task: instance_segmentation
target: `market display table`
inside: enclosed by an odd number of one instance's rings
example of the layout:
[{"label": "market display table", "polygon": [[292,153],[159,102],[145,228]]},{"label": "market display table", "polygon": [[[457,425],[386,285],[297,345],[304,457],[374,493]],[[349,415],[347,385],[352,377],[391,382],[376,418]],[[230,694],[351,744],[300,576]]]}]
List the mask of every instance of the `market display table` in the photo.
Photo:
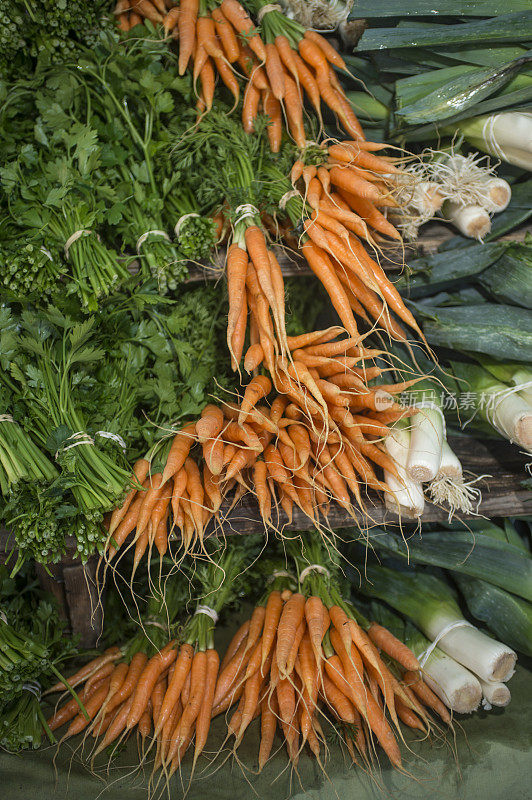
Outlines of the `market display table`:
[{"label": "market display table", "polygon": [[[388,767],[380,750],[381,770],[375,768],[373,780],[341,753],[338,740],[331,728],[327,729],[330,752],[325,764],[326,776],[306,751],[301,755],[297,775],[290,770],[284,748],[275,754],[260,775],[256,775],[259,741],[259,720],[253,721],[239,749],[237,762],[228,748],[211,764],[214,751],[225,740],[224,718],[217,718],[212,725],[205,754],[198,763],[194,782],[189,786],[191,755],[185,757],[181,775],[172,779],[169,796],[177,800],[186,794],[187,800],[202,800],[215,797],[219,800],[360,800],[425,800],[429,798],[437,800],[530,800],[532,781],[532,760],[529,755],[532,741],[532,660],[520,658],[516,674],[511,680],[512,702],[508,708],[477,712],[469,717],[460,716],[456,731],[456,761],[451,736],[447,745],[435,736],[430,742],[407,738],[412,753],[401,747],[408,775],[402,775]],[[1,800],[28,800],[33,797],[51,800],[146,800],[150,761],[145,772],[131,774],[131,770],[138,761],[136,737],[132,737],[128,744],[113,763],[108,777],[105,771],[106,760],[102,754],[96,761],[98,775],[92,775],[74,751],[81,746],[81,736],[62,747],[53,764],[56,747],[49,747],[15,756],[0,752]],[[219,642],[222,653],[233,629],[220,631]],[[85,748],[85,764],[92,744],[92,738]],[[278,733],[274,747],[281,746]]]}]

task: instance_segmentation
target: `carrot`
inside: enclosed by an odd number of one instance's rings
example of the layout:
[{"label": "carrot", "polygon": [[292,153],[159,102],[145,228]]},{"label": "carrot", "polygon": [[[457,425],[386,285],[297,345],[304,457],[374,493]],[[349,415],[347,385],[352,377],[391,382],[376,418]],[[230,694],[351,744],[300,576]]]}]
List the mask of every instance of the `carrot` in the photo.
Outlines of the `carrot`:
[{"label": "carrot", "polygon": [[253,283],[255,272],[261,290],[264,294],[275,316],[277,313],[276,297],[272,286],[270,261],[263,231],[257,225],[251,225],[246,228],[245,235],[246,245],[253,268],[248,270],[248,279]]},{"label": "carrot", "polygon": [[264,113],[269,119],[267,127],[267,132],[271,151],[275,153],[279,152],[281,146],[282,136],[282,121],[281,106],[279,102],[269,90],[263,90],[263,109]]},{"label": "carrot", "polygon": [[322,675],[322,684],[324,696],[327,703],[342,721],[352,724],[355,722],[355,709],[350,700],[326,674]]},{"label": "carrot", "polygon": [[[276,688],[277,699],[279,710],[279,715],[281,720],[288,729],[293,725],[296,703],[294,686],[290,679],[284,678],[279,681]],[[291,733],[290,738],[294,735]]]},{"label": "carrot", "polygon": [[258,760],[259,766],[259,772],[262,771],[270,756],[277,726],[278,707],[275,693],[271,698],[266,697],[262,700],[261,707],[261,735]]},{"label": "carrot", "polygon": [[191,511],[197,533],[201,539],[203,532],[203,517],[204,495],[203,486],[199,469],[195,461],[188,457],[185,462],[185,470],[187,474],[187,490],[189,497]]},{"label": "carrot", "polygon": [[220,665],[220,671],[222,671],[235,654],[244,640],[247,638],[250,624],[250,620],[246,620],[240,627],[233,637],[228,647],[224,657]]},{"label": "carrot", "polygon": [[[362,127],[354,111],[341,86],[335,88],[335,91],[340,111],[338,115],[343,126],[347,133],[355,137],[365,138]],[[389,172],[393,172],[397,171],[392,168]],[[334,73],[331,68],[332,76]]]},{"label": "carrot", "polygon": [[384,627],[373,622],[368,630],[368,634],[373,643],[396,661],[407,670],[412,671],[416,671],[420,669],[419,662],[411,650]]},{"label": "carrot", "polygon": [[312,596],[306,600],[305,607],[305,618],[307,623],[309,636],[312,647],[317,664],[319,664],[322,658],[322,649],[321,644],[323,636],[323,629],[325,616],[323,603],[320,597]]},{"label": "carrot", "polygon": [[216,32],[220,38],[226,58],[229,63],[237,62],[240,49],[239,44],[234,29],[230,23],[226,18],[220,8],[214,8],[211,12],[211,16],[215,23]]},{"label": "carrot", "polygon": [[[55,710],[54,714],[47,720],[47,724],[52,731],[54,731],[76,717],[77,717],[80,711],[80,706],[76,698],[73,698],[59,708]],[[92,687],[90,691],[83,689],[79,694],[79,700],[84,704],[100,687],[105,679],[101,682]]]},{"label": "carrot", "polygon": [[250,651],[244,656],[245,643],[243,642],[233,656],[219,673],[213,704],[213,707],[218,706],[224,698],[231,690],[234,687],[235,681],[240,670],[245,668],[251,656]]},{"label": "carrot", "polygon": [[304,88],[311,102],[317,113],[319,119],[321,122],[321,101],[320,92],[317,81],[312,73],[308,68],[304,60],[294,50],[293,56],[298,78],[297,82]]},{"label": "carrot", "polygon": [[72,721],[64,736],[66,738],[76,735],[85,729],[94,718],[100,709],[107,696],[110,682],[110,678],[108,676],[95,690],[83,704],[87,715],[87,718],[81,711]]},{"label": "carrot", "polygon": [[295,82],[285,73],[285,97],[284,95],[285,106],[290,132],[298,148],[304,149],[306,145],[306,134],[303,119],[303,111],[300,96]]},{"label": "carrot", "polygon": [[278,50],[273,42],[265,44],[266,58],[266,71],[269,81],[272,93],[275,98],[280,101],[284,98],[286,89],[285,82],[285,76],[283,67]]},{"label": "carrot", "polygon": [[194,757],[193,761],[192,772],[193,772],[198,758],[203,750],[207,740],[210,724],[219,665],[219,657],[216,649],[208,649],[206,652],[206,671],[200,708],[196,721],[196,730]]},{"label": "carrot", "polygon": [[385,717],[384,712],[379,706],[371,694],[367,693],[366,701],[367,699],[366,711],[368,724],[378,740],[393,765],[399,768],[401,767],[401,757],[399,747],[392,730]]},{"label": "carrot", "polygon": [[[114,510],[111,516],[108,532],[112,534],[120,523],[124,518],[137,492],[137,486],[127,493],[127,495],[122,505],[118,508]],[[134,478],[134,482],[141,486],[148,474],[150,465],[148,460],[141,458],[134,464],[132,478]]]},{"label": "carrot", "polygon": [[110,725],[108,727],[104,737],[94,752],[92,757],[94,758],[114,741],[124,731],[133,700],[131,696],[119,709]]},{"label": "carrot", "polygon": [[279,591],[272,591],[269,595],[266,603],[261,644],[261,670],[262,672],[267,657],[272,649],[277,632],[277,628],[283,607],[283,602]]},{"label": "carrot", "polygon": [[209,404],[202,409],[200,420],[195,423],[195,430],[198,441],[202,444],[208,440],[217,436],[223,428],[224,422],[224,415],[222,410],[217,405]]},{"label": "carrot", "polygon": [[182,689],[190,670],[194,653],[192,646],[188,643],[184,643],[181,647],[175,665],[172,676],[165,693],[155,727],[154,737],[157,737],[168,718],[173,708],[177,702],[181,694]]},{"label": "carrot", "polygon": [[163,484],[179,470],[183,466],[191,448],[194,442],[195,430],[195,423],[188,423],[175,435],[168,456],[166,464],[163,471],[161,485]]},{"label": "carrot", "polygon": [[274,44],[281,62],[291,75],[294,81],[298,84],[299,80],[296,63],[294,56],[294,51],[288,39],[285,35],[281,34],[276,36]]},{"label": "carrot", "polygon": [[248,348],[244,357],[244,369],[249,373],[254,371],[264,362],[264,352],[260,343],[254,343]]},{"label": "carrot", "polygon": [[166,38],[172,32],[178,21],[180,13],[180,6],[175,6],[169,10],[164,18],[163,22],[164,34]]},{"label": "carrot", "polygon": [[285,675],[289,655],[294,635],[304,616],[305,604],[305,597],[299,593],[294,593],[285,605],[282,611],[278,626],[276,654],[277,663],[281,677]]},{"label": "carrot", "polygon": [[248,256],[246,251],[240,248],[237,244],[233,243],[229,247],[226,266],[228,286],[229,304],[229,309],[227,331],[227,341],[229,349],[232,355],[232,347],[231,343],[245,300],[246,275],[248,262]]},{"label": "carrot", "polygon": [[302,247],[302,251],[310,267],[324,286],[331,299],[333,305],[349,334],[354,337],[358,337],[358,331],[349,303],[348,299],[342,286],[326,253],[310,242],[306,242]]},{"label": "carrot", "polygon": [[[260,670],[257,670],[246,680],[242,697],[242,710],[239,728],[236,737],[235,746],[238,746],[246,729],[251,722],[255,712],[259,704],[259,698],[261,686],[263,682],[263,676]],[[271,654],[267,660],[265,666],[265,671],[268,671],[269,662],[271,662]]]},{"label": "carrot", "polygon": [[240,4],[237,0],[223,0],[220,7],[224,15],[231,23],[235,29],[262,62],[266,61],[266,51],[263,43],[251,19],[244,8]]},{"label": "carrot", "polygon": [[106,706],[107,713],[109,713],[130,697],[136,687],[139,678],[148,660],[146,654],[139,652],[133,656],[129,666],[128,672],[121,686],[113,696]]},{"label": "carrot", "polygon": [[114,663],[108,662],[92,675],[86,682],[84,688],[89,692],[95,684],[108,677],[111,676],[115,669]]},{"label": "carrot", "polygon": [[197,20],[196,29],[197,40],[199,46],[203,47],[207,54],[213,58],[223,58],[223,51],[219,46],[216,37],[216,30],[214,21],[211,16],[199,16]]},{"label": "carrot", "polygon": [[213,475],[218,475],[221,473],[223,466],[223,462],[224,442],[219,438],[215,439],[211,439],[203,445],[203,457],[206,463]]},{"label": "carrot", "polygon": [[155,24],[162,23],[164,19],[155,6],[150,0],[132,0],[131,8],[135,11]]},{"label": "carrot", "polygon": [[358,175],[355,170],[348,167],[333,166],[329,172],[332,184],[364,199],[375,202],[380,200],[381,196],[380,190],[373,184]]},{"label": "carrot", "polygon": [[222,56],[218,58],[213,58],[217,71],[225,86],[229,89],[235,100],[235,106],[238,101],[240,96],[240,89],[238,81],[235,76],[233,71]]},{"label": "carrot", "polygon": [[304,34],[305,38],[315,43],[320,49],[329,63],[344,71],[348,71],[344,60],[335,48],[331,45],[327,39],[314,30],[306,30]]},{"label": "carrot", "polygon": [[433,710],[440,716],[443,721],[450,725],[451,723],[451,717],[446,707],[440,699],[424,681],[420,673],[408,671],[402,676],[406,686],[410,687],[424,705]]},{"label": "carrot", "polygon": [[252,379],[246,388],[242,402],[238,422],[240,426],[245,422],[249,413],[256,404],[270,392],[272,388],[271,380],[267,376],[259,375]]},{"label": "carrot", "polygon": [[133,11],[131,11],[129,16],[130,30],[134,27],[139,24],[142,24],[143,21],[141,15]]},{"label": "carrot", "polygon": [[166,4],[165,0],[151,0],[152,3],[157,9],[161,14],[165,14],[167,10],[166,8]]},{"label": "carrot", "polygon": [[202,87],[202,96],[206,106],[206,110],[208,111],[212,108],[215,86],[215,75],[212,60],[208,57],[200,72],[200,76]]},{"label": "carrot", "polygon": [[[107,649],[103,655],[99,656],[86,664],[75,673],[68,679],[68,685],[73,689],[90,678],[93,674],[107,663],[115,661],[121,657],[121,651],[119,647],[114,646]],[[60,681],[48,689],[44,694],[45,695],[62,691],[67,688],[65,683]]]},{"label": "carrot", "polygon": [[239,64],[250,81],[255,87],[261,91],[269,90],[269,84],[265,73],[261,66],[260,67],[253,53],[247,45],[242,45],[240,49],[238,60]]},{"label": "carrot", "polygon": [[188,736],[189,732],[196,721],[201,708],[204,694],[207,675],[207,655],[206,651],[197,651],[194,656],[190,672],[190,695],[187,703],[183,709],[183,713],[176,729],[172,737],[167,757],[167,761],[171,761]]},{"label": "carrot", "polygon": [[139,678],[133,696],[133,701],[127,719],[127,729],[129,730],[137,724],[145,709],[149,698],[154,687],[164,670],[168,668],[176,658],[175,642],[171,642],[148,661]]},{"label": "carrot", "polygon": [[199,6],[199,0],[180,0],[180,12],[178,20],[179,44],[179,52],[178,69],[179,75],[183,75],[186,70],[189,61],[194,51],[196,35],[196,23]]}]

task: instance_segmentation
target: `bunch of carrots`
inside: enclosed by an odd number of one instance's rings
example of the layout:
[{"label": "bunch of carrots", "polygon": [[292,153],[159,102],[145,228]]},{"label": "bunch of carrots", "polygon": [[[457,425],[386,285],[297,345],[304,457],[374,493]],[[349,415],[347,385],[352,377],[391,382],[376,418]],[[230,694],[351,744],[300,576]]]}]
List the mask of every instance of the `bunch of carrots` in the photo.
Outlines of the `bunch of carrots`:
[{"label": "bunch of carrots", "polygon": [[287,339],[291,360],[275,378],[277,394],[268,375],[256,374],[247,385],[241,400],[206,405],[198,421],[186,423],[164,447],[164,456],[141,459],[134,465],[130,490],[121,506],[112,513],[108,522],[108,539],[104,558],[107,564],[118,554],[134,548],[134,573],[142,557],[155,546],[162,558],[171,540],[176,538],[183,555],[198,545],[203,548],[205,530],[211,518],[223,523],[222,502],[234,488],[231,508],[248,492],[255,494],[265,528],[278,530],[280,505],[290,522],[295,505],[313,525],[327,527],[327,514],[330,501],[338,503],[355,519],[368,513],[363,499],[368,488],[389,493],[387,485],[376,474],[379,467],[400,479],[394,462],[382,444],[395,421],[416,412],[394,401],[394,395],[408,387],[418,379],[394,384],[385,383],[368,388],[367,381],[384,373],[384,367],[368,366],[367,360],[382,352],[365,349],[352,337],[330,341],[342,331],[335,327]]},{"label": "bunch of carrots", "polygon": [[306,30],[296,22],[285,17],[280,8],[262,0],[252,0],[247,4],[256,15],[260,28],[256,27],[247,10],[236,0],[181,0],[177,3],[160,0],[118,0],[114,11],[121,29],[126,32],[146,18],[156,25],[162,24],[165,36],[178,42],[179,53],[178,70],[181,76],[191,67],[195,86],[200,81],[198,108],[202,112],[212,108],[217,75],[232,95],[236,106],[240,98],[239,76],[247,80],[243,96],[242,123],[247,133],[252,133],[257,115],[261,111],[270,118],[268,134],[272,151],[279,152],[284,118],[291,136],[299,148],[304,148],[307,140],[304,121],[304,94],[308,97],[322,125],[321,102],[325,103],[336,116],[346,132],[357,139],[364,139],[361,127],[333,68],[347,71],[344,60],[325,38],[315,31]]},{"label": "bunch of carrots", "polygon": [[366,764],[379,743],[395,768],[402,768],[398,737],[403,737],[399,722],[429,735],[434,724],[428,712],[436,712],[448,725],[452,722],[447,708],[425,683],[415,655],[385,628],[375,623],[370,623],[350,604],[343,600],[336,581],[327,567],[321,540],[310,540],[298,542],[290,548],[299,572],[297,592],[295,579],[284,571],[272,572],[273,585],[231,642],[220,671],[214,700],[229,696],[238,705],[228,723],[228,736],[234,736],[236,750],[251,720],[260,715],[261,738],[259,750],[259,770],[263,768],[271,753],[276,731],[281,733],[294,766],[306,744],[320,764],[326,751],[325,736],[321,724],[325,719],[335,726],[356,762],[355,750]]},{"label": "bunch of carrots", "polygon": [[[249,557],[246,548],[234,547],[218,556],[211,550],[208,557],[200,566],[196,565],[192,578],[200,599],[195,612],[181,629],[178,642],[175,638],[168,639],[176,629],[176,602],[166,597],[159,605],[159,614],[149,615],[143,620],[143,629],[124,647],[111,647],[77,671],[67,682],[69,689],[78,688],[78,696],[57,708],[47,722],[52,732],[68,724],[61,741],[84,732],[84,744],[92,737],[95,741],[91,751],[92,762],[104,750],[112,745],[116,747],[136,730],[143,759],[153,749],[154,755],[153,773],[162,768],[167,779],[176,771],[187,748],[194,740],[194,766],[205,746],[212,717],[225,711],[229,704],[215,701],[215,691],[218,679],[219,657],[214,647],[214,631],[220,612],[231,604],[242,589],[241,582]],[[67,685],[60,682],[46,691],[47,695],[65,691]]]},{"label": "bunch of carrots", "polygon": [[[436,725],[429,712],[435,712],[447,725],[452,723],[446,707],[425,683],[414,654],[385,628],[369,621],[343,597],[319,536],[304,541],[298,540],[290,547],[298,576],[272,567],[267,589],[252,613],[235,634],[221,662],[212,641],[218,614],[238,594],[238,577],[245,563],[233,550],[207,565],[202,579],[202,602],[184,627],[178,641],[172,639],[163,644],[168,627],[153,620],[150,635],[137,635],[136,646],[112,647],[77,671],[67,682],[71,690],[77,688],[79,695],[58,708],[47,722],[52,732],[68,724],[61,741],[84,732],[83,744],[95,739],[90,751],[91,765],[101,752],[127,739],[134,731],[138,734],[141,763],[153,755],[152,783],[155,789],[178,770],[189,747],[193,750],[192,773],[207,742],[212,718],[229,711],[226,741],[232,738],[234,751],[254,718],[260,717],[259,771],[271,756],[276,731],[280,732],[294,767],[306,744],[322,766],[326,751],[323,723],[332,723],[353,756],[369,765],[379,743],[395,768],[403,767],[398,740],[404,737],[399,722],[428,736]],[[58,682],[47,694],[64,691],[67,685]]]}]

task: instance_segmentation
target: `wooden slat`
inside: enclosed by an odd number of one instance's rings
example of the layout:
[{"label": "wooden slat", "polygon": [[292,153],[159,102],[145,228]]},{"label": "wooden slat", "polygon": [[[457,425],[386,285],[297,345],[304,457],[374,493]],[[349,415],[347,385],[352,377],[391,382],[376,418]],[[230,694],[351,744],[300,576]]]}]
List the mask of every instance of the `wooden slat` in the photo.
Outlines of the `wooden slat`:
[{"label": "wooden slat", "polygon": [[[410,258],[433,254],[445,242],[456,234],[450,226],[435,222],[427,224],[424,228],[424,232],[415,243],[407,243],[402,247],[390,244],[385,246],[380,260],[384,269],[390,271],[399,269],[403,263],[407,263]],[[304,259],[294,251],[285,248],[273,247],[285,277],[302,276],[312,274]],[[225,251],[221,250],[216,258],[216,265],[207,267],[200,267],[195,264],[189,264],[189,276],[186,283],[193,283],[205,280],[218,280],[223,277],[225,257]],[[517,230],[500,238],[500,241],[523,241],[527,233],[532,233],[532,225],[524,225]]]},{"label": "wooden slat", "polygon": [[[478,485],[482,492],[482,502],[477,512],[487,518],[532,515],[532,490],[521,485],[528,478],[525,468],[528,459],[522,455],[518,447],[502,440],[481,440],[470,436],[450,437],[450,444],[461,460],[464,470],[474,476],[486,476]],[[263,533],[263,526],[256,502],[251,495],[247,495],[228,513],[229,502],[222,506],[220,517],[223,521],[221,527],[223,535]],[[376,494],[369,494],[367,502],[366,515],[359,512],[355,523],[341,507],[331,503],[328,519],[329,525],[334,528],[346,527],[359,523],[360,526],[385,523],[398,525],[398,517],[386,509],[383,503]],[[299,509],[294,508],[292,523],[288,524],[284,512],[280,512],[278,521],[274,520],[279,528],[302,529],[310,527],[311,523]],[[447,520],[448,510],[427,503],[421,522],[442,522]],[[0,531],[0,562],[4,561],[9,548],[6,531]],[[75,553],[75,540],[68,540],[69,553]],[[94,575],[94,566],[90,566],[90,576]],[[68,568],[72,567],[72,561],[68,560]],[[87,605],[89,617],[92,609]]]}]

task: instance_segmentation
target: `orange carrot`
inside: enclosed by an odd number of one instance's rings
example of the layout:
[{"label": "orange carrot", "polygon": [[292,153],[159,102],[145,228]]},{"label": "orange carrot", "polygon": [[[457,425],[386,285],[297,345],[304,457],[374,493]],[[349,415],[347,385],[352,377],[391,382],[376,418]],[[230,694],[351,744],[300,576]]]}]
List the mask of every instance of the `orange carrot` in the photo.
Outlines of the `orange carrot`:
[{"label": "orange carrot", "polygon": [[202,87],[202,97],[205,103],[206,109],[208,111],[212,108],[215,86],[215,79],[214,70],[211,58],[208,58],[200,71],[200,76]]},{"label": "orange carrot", "polygon": [[275,153],[279,152],[281,146],[282,136],[282,122],[281,105],[270,90],[265,90],[263,96],[263,109],[264,113],[269,119],[267,130],[271,151]]},{"label": "orange carrot", "polygon": [[237,61],[240,49],[239,44],[234,29],[230,23],[226,18],[220,8],[216,8],[212,10],[211,15],[215,23],[216,31],[222,44],[225,55],[230,64]]},{"label": "orange carrot", "polygon": [[443,721],[450,725],[451,723],[451,717],[446,707],[436,694],[430,688],[424,681],[420,673],[408,671],[403,676],[404,683],[411,688],[424,705],[436,711]]},{"label": "orange carrot", "polygon": [[272,92],[275,98],[280,101],[285,97],[285,76],[279,53],[274,43],[268,43],[265,45],[266,57],[266,71]]},{"label": "orange carrot", "polygon": [[199,0],[180,0],[180,12],[178,21],[179,41],[179,54],[178,69],[179,75],[183,75],[187,67],[189,61],[194,51],[196,35],[196,23],[199,5]]},{"label": "orange carrot", "polygon": [[277,723],[278,707],[275,693],[271,698],[266,697],[262,700],[261,707],[261,736],[258,760],[259,766],[259,772],[262,770],[269,758],[273,745]]},{"label": "orange carrot", "polygon": [[220,7],[224,15],[231,23],[235,29],[245,40],[248,45],[263,63],[266,59],[266,51],[262,40],[256,31],[254,24],[244,8],[240,4],[237,0],[222,0]]},{"label": "orange carrot", "polygon": [[184,643],[181,647],[176,661],[171,680],[169,681],[156,722],[154,737],[156,738],[167,720],[173,708],[177,702],[181,694],[182,689],[190,670],[194,653],[192,646],[188,643]]},{"label": "orange carrot", "polygon": [[252,379],[246,388],[242,402],[238,422],[240,426],[245,422],[249,413],[256,404],[263,398],[268,395],[272,388],[271,380],[267,376],[259,375]]},{"label": "orange carrot", "polygon": [[175,435],[168,456],[166,464],[163,471],[161,485],[165,482],[182,468],[194,442],[195,432],[195,423],[188,423]]},{"label": "orange carrot", "polygon": [[324,286],[331,299],[333,305],[349,334],[354,337],[358,336],[358,330],[345,292],[326,253],[311,242],[306,242],[301,249],[310,267]]},{"label": "orange carrot", "polygon": [[240,94],[240,89],[238,81],[235,76],[233,71],[222,56],[218,58],[213,58],[218,73],[223,82],[232,94],[235,100],[235,106],[238,101]]},{"label": "orange carrot", "polygon": [[145,709],[149,698],[154,687],[161,675],[173,662],[176,658],[177,654],[174,642],[171,642],[149,660],[140,676],[133,695],[133,701],[127,719],[127,729],[129,730],[137,724]]},{"label": "orange carrot", "polygon": [[303,119],[303,114],[301,100],[296,83],[286,74],[284,75],[285,85],[285,97],[284,95],[285,106],[290,132],[298,148],[303,149],[306,145],[306,136]]},{"label": "orange carrot", "polygon": [[222,671],[233,657],[242,643],[247,637],[249,629],[250,621],[246,620],[240,627],[236,633],[230,643],[220,665],[220,671]]},{"label": "orange carrot", "polygon": [[163,22],[163,18],[153,3],[148,0],[132,0],[131,8],[135,11],[155,24],[161,23]]},{"label": "orange carrot", "polygon": [[207,655],[206,651],[197,651],[194,656],[190,672],[190,695],[187,703],[183,709],[183,713],[176,729],[172,737],[167,757],[167,761],[172,760],[183,743],[187,738],[192,727],[196,721],[201,708],[203,699],[205,692],[205,686],[207,674]]},{"label": "orange carrot", "polygon": [[198,758],[205,746],[210,726],[211,716],[219,666],[219,657],[216,649],[208,649],[206,652],[206,671],[200,708],[196,720],[196,732],[194,756],[192,770],[193,771]]},{"label": "orange carrot", "polygon": [[134,464],[133,471],[132,480],[134,487],[127,495],[122,505],[113,511],[109,525],[109,534],[112,534],[125,516],[137,492],[138,488],[135,484],[142,485],[148,474],[150,464],[146,459],[142,458]]},{"label": "orange carrot", "polygon": [[299,593],[294,593],[290,598],[283,608],[279,622],[277,636],[276,658],[281,678],[285,675],[289,655],[294,635],[304,616],[305,606],[305,597]]},{"label": "orange carrot", "polygon": [[412,671],[416,671],[420,669],[419,662],[411,650],[405,644],[395,637],[392,633],[382,626],[372,621],[368,634],[373,643],[396,661],[407,670]]},{"label": "orange carrot", "polygon": [[327,39],[314,30],[306,30],[304,35],[306,39],[314,42],[322,51],[327,60],[327,61],[341,70],[348,71],[344,60],[338,52],[330,43]]},{"label": "orange carrot", "polygon": [[321,644],[323,636],[323,630],[325,615],[324,613],[325,609],[322,601],[320,597],[312,596],[306,600],[305,607],[305,617],[308,628],[309,637],[317,664],[319,664],[323,656]]}]

